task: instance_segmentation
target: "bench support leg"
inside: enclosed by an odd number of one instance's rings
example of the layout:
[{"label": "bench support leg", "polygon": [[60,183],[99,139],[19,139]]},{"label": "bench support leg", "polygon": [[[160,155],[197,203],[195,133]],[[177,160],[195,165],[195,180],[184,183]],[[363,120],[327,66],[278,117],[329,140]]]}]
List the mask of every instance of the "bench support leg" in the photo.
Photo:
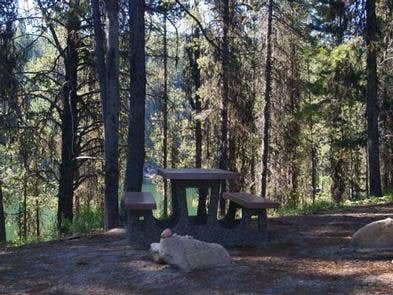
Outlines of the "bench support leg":
[{"label": "bench support leg", "polygon": [[240,206],[235,203],[231,201],[229,201],[228,209],[225,215],[221,220],[220,222],[222,226],[223,226],[226,228],[232,228],[236,223],[235,216],[236,218],[236,213],[237,209],[241,208]]},{"label": "bench support leg", "polygon": [[248,209],[244,208],[242,208],[242,218],[241,223],[242,227],[247,228],[249,227],[252,219],[251,220],[252,215],[252,211]]},{"label": "bench support leg", "polygon": [[127,215],[127,229],[129,241],[131,245],[138,249],[148,249],[150,244],[156,239],[157,239],[155,231],[153,230],[154,226],[154,222],[152,212],[151,210],[128,210]]},{"label": "bench support leg", "polygon": [[217,218],[219,197],[220,193],[220,183],[218,182],[214,185],[212,185],[210,196],[210,201],[208,209],[208,214],[207,224],[213,225],[214,226],[218,224]]},{"label": "bench support leg", "polygon": [[206,208],[206,202],[208,193],[208,189],[204,188],[202,188],[198,190],[199,197],[197,211],[198,221],[201,222],[206,220],[207,211]]},{"label": "bench support leg", "polygon": [[268,237],[267,224],[267,214],[266,209],[262,209],[258,210],[258,231],[264,235],[265,235],[267,239]]}]

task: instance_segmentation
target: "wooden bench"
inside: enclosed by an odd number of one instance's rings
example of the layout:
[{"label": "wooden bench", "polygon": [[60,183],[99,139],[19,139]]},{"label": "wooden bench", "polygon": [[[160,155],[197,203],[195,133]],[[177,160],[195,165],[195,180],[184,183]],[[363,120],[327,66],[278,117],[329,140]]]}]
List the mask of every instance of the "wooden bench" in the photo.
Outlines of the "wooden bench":
[{"label": "wooden bench", "polygon": [[127,211],[127,229],[129,240],[132,245],[137,248],[143,249],[147,248],[152,239],[152,236],[156,236],[160,234],[154,232],[155,227],[153,218],[152,211],[157,208],[156,203],[151,193],[145,192],[125,192],[124,199],[124,204]]},{"label": "wooden bench", "polygon": [[228,192],[224,193],[224,198],[234,202],[241,206],[242,207],[249,209],[264,209],[277,208],[279,207],[279,203],[272,201],[268,199],[259,197],[248,193],[242,192]]},{"label": "wooden bench", "polygon": [[241,224],[245,227],[249,227],[252,220],[252,215],[257,215],[258,229],[261,232],[267,235],[267,218],[266,209],[271,209],[279,207],[279,203],[273,201],[268,199],[259,197],[248,193],[242,192],[227,192],[223,194],[224,199],[230,200],[229,208],[227,214],[233,221],[236,211],[239,207],[242,211],[242,217]]},{"label": "wooden bench", "polygon": [[151,193],[145,192],[126,192],[124,197],[125,201],[125,206],[127,210],[135,211],[142,210],[151,210],[156,209],[156,203]]}]

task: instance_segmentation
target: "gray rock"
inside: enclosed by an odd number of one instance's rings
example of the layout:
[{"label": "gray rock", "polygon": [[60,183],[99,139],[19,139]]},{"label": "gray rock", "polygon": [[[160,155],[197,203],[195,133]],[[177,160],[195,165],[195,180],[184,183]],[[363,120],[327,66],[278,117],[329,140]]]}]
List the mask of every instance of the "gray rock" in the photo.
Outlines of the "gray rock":
[{"label": "gray rock", "polygon": [[376,221],[369,224],[361,228],[353,235],[352,242],[354,246],[361,248],[389,249],[393,247],[393,218],[387,218],[385,219]]},{"label": "gray rock", "polygon": [[150,251],[152,254],[153,260],[158,263],[162,263],[163,262],[160,258],[159,255],[160,243],[152,243],[150,246]]},{"label": "gray rock", "polygon": [[[231,259],[224,247],[218,244],[200,241],[188,236],[180,236],[175,234],[170,237],[165,239],[161,239],[158,252],[159,260],[176,267],[187,272],[199,269],[213,268],[214,267],[228,265],[231,263]],[[153,246],[157,248],[157,245]]]}]

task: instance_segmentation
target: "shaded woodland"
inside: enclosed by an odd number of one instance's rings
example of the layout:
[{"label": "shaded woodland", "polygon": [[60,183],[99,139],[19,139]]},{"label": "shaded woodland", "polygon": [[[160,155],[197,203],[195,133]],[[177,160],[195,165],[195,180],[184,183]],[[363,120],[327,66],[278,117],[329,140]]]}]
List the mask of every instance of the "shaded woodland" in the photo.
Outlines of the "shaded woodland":
[{"label": "shaded woodland", "polygon": [[[393,189],[393,1],[356,0],[342,1],[296,0],[292,1],[182,0],[151,1],[79,0],[60,1],[50,0],[2,0],[0,7],[0,242],[26,243],[35,240],[51,239],[83,229],[116,227],[124,224],[123,191],[141,191],[145,180],[157,167],[198,167],[227,169],[241,173],[241,182],[228,184],[231,189],[239,189],[279,201],[283,206],[295,208],[322,201],[341,203],[371,196],[380,197]],[[160,193],[158,215],[166,215],[170,209],[168,185],[153,177],[152,184]],[[12,230],[12,237],[6,237],[6,227]]]}]

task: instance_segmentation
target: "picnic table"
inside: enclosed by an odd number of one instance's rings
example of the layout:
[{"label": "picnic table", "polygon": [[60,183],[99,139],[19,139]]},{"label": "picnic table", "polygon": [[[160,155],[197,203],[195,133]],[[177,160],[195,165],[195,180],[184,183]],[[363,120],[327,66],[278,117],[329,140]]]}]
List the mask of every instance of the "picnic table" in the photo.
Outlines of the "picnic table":
[{"label": "picnic table", "polygon": [[[157,174],[163,177],[165,181],[170,181],[171,187],[172,213],[167,219],[161,220],[155,219],[152,215],[152,211],[155,207],[155,202],[150,193],[127,192],[125,201],[128,212],[128,233],[131,244],[147,245],[158,240],[161,230],[169,226],[176,233],[183,235],[190,235],[198,239],[210,242],[216,242],[227,246],[240,245],[265,246],[269,244],[267,229],[267,221],[266,208],[277,208],[277,203],[245,193],[239,193],[223,192],[223,188],[226,181],[235,181],[239,179],[239,174],[231,171],[216,169],[188,168],[184,169],[158,169]],[[196,216],[188,216],[186,189],[193,188],[198,189],[198,208]],[[229,201],[228,212],[223,212],[224,218],[218,219],[219,201],[222,197]],[[239,208],[242,212],[242,218],[237,220],[236,213]],[[254,221],[251,216],[258,216]]]},{"label": "picnic table", "polygon": [[[158,175],[162,176],[164,180],[169,180],[171,183],[173,212],[173,222],[182,225],[188,224],[188,222],[213,224],[217,223],[218,205],[219,200],[222,195],[221,189],[225,181],[236,180],[239,178],[239,174],[235,172],[218,169],[185,168],[187,169],[158,169]],[[198,189],[199,196],[198,201],[197,218],[191,218],[188,215],[188,211],[186,195],[186,188],[194,188]],[[210,189],[210,197],[208,210],[209,214],[206,214],[206,199],[208,192]]]}]

